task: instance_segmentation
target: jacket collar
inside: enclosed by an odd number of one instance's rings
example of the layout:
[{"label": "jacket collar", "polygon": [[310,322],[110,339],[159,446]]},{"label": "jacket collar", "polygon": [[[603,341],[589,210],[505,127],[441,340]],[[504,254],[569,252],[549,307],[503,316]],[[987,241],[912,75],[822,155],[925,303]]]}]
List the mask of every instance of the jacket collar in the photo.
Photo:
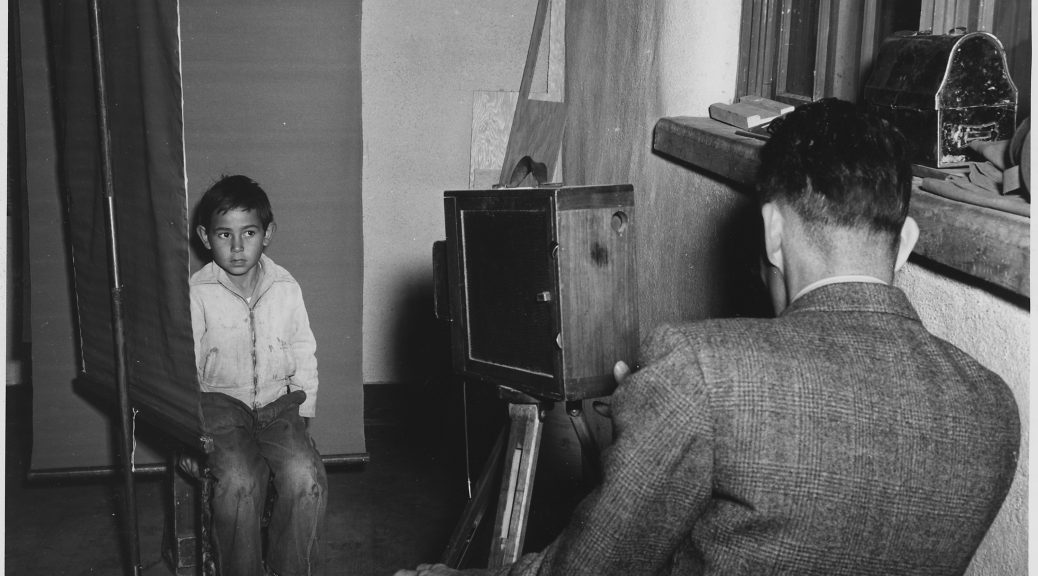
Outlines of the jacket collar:
[{"label": "jacket collar", "polygon": [[[281,269],[275,262],[263,253],[258,263],[259,280],[253,294],[254,300],[263,295],[281,276]],[[198,274],[192,281],[197,284],[220,284],[229,290],[237,294],[238,290],[225,271],[214,262],[210,262],[200,270]]]},{"label": "jacket collar", "polygon": [[882,284],[852,282],[826,285],[808,292],[790,304],[781,316],[785,316],[806,312],[861,312],[884,313],[899,315],[912,320],[919,321],[919,317],[907,297],[900,289]]}]

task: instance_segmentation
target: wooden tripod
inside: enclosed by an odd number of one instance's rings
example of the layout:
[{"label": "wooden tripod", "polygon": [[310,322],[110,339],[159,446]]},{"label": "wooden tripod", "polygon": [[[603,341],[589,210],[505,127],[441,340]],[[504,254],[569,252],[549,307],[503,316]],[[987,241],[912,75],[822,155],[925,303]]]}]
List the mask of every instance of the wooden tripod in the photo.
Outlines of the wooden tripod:
[{"label": "wooden tripod", "polygon": [[[500,472],[501,478],[488,566],[494,568],[515,562],[522,553],[545,415],[553,404],[502,388],[502,395],[509,403],[509,425],[500,432],[477,483],[475,491],[453,532],[448,545],[440,561],[450,567],[460,567],[485,515],[495,478]],[[586,478],[596,483],[599,475],[598,449],[584,416],[580,401],[567,402],[567,413],[579,439]]]}]

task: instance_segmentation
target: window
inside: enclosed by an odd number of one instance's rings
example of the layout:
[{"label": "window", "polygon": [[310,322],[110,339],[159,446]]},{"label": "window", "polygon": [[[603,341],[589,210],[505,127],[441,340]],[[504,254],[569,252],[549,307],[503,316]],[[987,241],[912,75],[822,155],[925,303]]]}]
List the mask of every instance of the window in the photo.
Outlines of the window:
[{"label": "window", "polygon": [[858,99],[874,58],[884,38],[903,30],[931,30],[940,35],[960,26],[968,31],[985,30],[993,33],[1004,43],[1010,68],[1020,93],[1021,117],[1030,111],[1026,108],[1030,95],[1030,0],[743,0],[742,28],[740,38],[740,67],[737,90],[740,95],[755,94],[797,105],[831,95],[853,101]]},{"label": "window", "polygon": [[826,34],[818,29],[820,11],[824,10],[828,1],[783,0],[779,31],[779,41],[776,96],[786,101],[796,102],[816,100],[822,96],[822,83],[816,86],[814,80],[816,66],[821,64],[823,69],[828,47],[826,42],[817,43],[818,37],[825,38]]}]

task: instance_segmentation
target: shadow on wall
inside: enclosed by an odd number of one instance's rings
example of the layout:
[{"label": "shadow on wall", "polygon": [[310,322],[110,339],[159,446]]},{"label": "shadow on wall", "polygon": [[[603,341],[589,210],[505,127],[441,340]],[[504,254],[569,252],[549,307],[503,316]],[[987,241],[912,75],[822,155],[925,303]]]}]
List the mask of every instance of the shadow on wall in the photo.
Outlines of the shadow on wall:
[{"label": "shadow on wall", "polygon": [[401,292],[393,317],[394,323],[388,330],[392,361],[396,364],[391,411],[398,417],[406,420],[406,425],[421,432],[421,438],[432,447],[451,446],[462,443],[463,402],[462,381],[453,374],[451,363],[451,345],[449,323],[435,318],[432,279],[416,276],[402,281]]},{"label": "shadow on wall", "polygon": [[396,381],[428,385],[445,379],[451,375],[449,323],[435,318],[432,278],[409,278],[403,284],[394,315],[395,324],[390,327],[389,338],[392,348],[391,355],[398,364]]},{"label": "shadow on wall", "polygon": [[724,317],[773,317],[774,313],[767,288],[762,278],[761,267],[763,255],[763,223],[756,202],[750,202],[745,206],[730,212],[727,220],[720,224],[721,243],[719,249],[719,257],[715,271],[717,280],[723,287],[724,300],[721,304]]},{"label": "shadow on wall", "polygon": [[[498,397],[498,388],[493,383],[471,379],[465,380],[454,374],[451,362],[450,324],[435,317],[432,284],[415,280],[406,286],[395,316],[399,319],[390,331],[394,357],[405,364],[398,367],[399,384],[368,386],[366,394],[377,388],[392,394],[393,410],[405,421],[400,423],[415,443],[440,460],[454,474],[460,488],[466,476],[476,482],[485,466],[495,440],[507,422],[507,403]],[[544,547],[560,532],[576,505],[592,486],[581,484],[581,455],[579,443],[565,410],[565,403],[547,404],[541,450],[528,526],[528,549]],[[482,554],[489,549],[492,522],[486,521],[474,537],[469,562],[476,566],[486,561]],[[498,490],[495,485],[489,510],[494,510]]]}]

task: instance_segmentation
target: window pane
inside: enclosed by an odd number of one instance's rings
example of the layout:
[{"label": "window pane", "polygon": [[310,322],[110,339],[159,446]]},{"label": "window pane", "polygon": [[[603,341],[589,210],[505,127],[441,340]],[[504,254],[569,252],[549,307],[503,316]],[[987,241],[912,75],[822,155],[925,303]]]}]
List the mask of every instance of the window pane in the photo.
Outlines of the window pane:
[{"label": "window pane", "polygon": [[818,0],[794,0],[790,1],[788,63],[785,87],[785,92],[810,97],[813,92],[815,73],[817,33],[818,27]]},{"label": "window pane", "polygon": [[912,31],[918,30],[921,10],[921,0],[880,0],[878,4],[876,29],[877,35],[877,44],[895,32],[907,30]]}]

